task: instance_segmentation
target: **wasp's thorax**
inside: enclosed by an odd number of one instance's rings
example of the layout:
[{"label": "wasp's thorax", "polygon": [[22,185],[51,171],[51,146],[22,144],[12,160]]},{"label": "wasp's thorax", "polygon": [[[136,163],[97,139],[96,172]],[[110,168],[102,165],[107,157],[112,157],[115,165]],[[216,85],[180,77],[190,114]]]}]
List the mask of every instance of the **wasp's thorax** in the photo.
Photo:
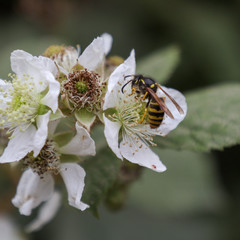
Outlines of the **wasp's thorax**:
[{"label": "wasp's thorax", "polygon": [[57,174],[59,171],[60,159],[60,155],[56,150],[54,142],[50,140],[47,140],[44,146],[41,150],[39,154],[36,158],[31,155],[33,154],[29,153],[25,158],[24,156],[23,162],[24,168],[31,168],[33,172],[37,173],[42,179],[45,172]]},{"label": "wasp's thorax", "polygon": [[78,70],[68,75],[68,79],[63,85],[63,93],[66,97],[73,107],[71,108],[76,109],[87,108],[87,110],[91,111],[95,108],[97,108],[100,102],[102,93],[102,85],[100,82],[100,77],[97,73],[88,71],[89,70],[85,69],[83,70]]},{"label": "wasp's thorax", "polygon": [[155,81],[152,78],[144,77],[141,75],[135,75],[133,80],[132,81],[132,89],[135,89],[136,93],[139,94],[145,94],[147,92],[147,88],[151,88],[155,93],[157,90],[157,85]]}]

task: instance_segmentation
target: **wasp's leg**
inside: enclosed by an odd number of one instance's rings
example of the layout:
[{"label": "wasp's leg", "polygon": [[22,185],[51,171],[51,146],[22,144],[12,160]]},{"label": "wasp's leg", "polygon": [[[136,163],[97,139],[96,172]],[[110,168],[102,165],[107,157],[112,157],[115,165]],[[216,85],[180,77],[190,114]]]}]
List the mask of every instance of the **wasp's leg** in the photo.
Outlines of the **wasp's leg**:
[{"label": "wasp's leg", "polygon": [[135,87],[134,89],[133,87],[132,90],[131,94],[127,95],[129,96],[132,96],[136,91]]},{"label": "wasp's leg", "polygon": [[[149,104],[151,100],[150,97],[148,101],[148,102],[145,108],[144,113],[142,118],[139,122],[140,125],[144,120],[147,113]],[[146,95],[146,94],[145,93],[145,95]]]},{"label": "wasp's leg", "polygon": [[149,93],[147,91],[142,98],[139,100],[145,100]]}]

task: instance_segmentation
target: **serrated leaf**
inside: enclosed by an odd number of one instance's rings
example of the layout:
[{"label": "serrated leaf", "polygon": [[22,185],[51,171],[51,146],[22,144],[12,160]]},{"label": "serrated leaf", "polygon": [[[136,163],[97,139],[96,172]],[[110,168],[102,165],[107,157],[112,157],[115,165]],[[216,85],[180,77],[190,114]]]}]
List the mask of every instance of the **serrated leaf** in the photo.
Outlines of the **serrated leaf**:
[{"label": "serrated leaf", "polygon": [[157,51],[151,54],[138,62],[137,69],[137,73],[149,76],[155,79],[158,83],[162,84],[166,82],[174,71],[178,64],[180,59],[180,49],[176,46],[171,46]]},{"label": "serrated leaf", "polygon": [[86,203],[90,205],[91,209],[94,209],[95,213],[97,207],[101,201],[105,196],[108,190],[114,183],[117,178],[121,164],[121,160],[117,159],[113,154],[108,148],[105,148],[98,152],[97,156],[91,158],[85,161],[80,165],[85,169],[86,173],[85,187],[82,200]]},{"label": "serrated leaf", "polygon": [[226,147],[240,143],[240,113],[239,109],[240,101],[240,84],[229,84],[227,85],[217,86],[201,90],[195,91],[186,95],[188,106],[188,111],[187,116],[179,126],[167,136],[163,138],[157,137],[155,139],[159,148],[163,147],[167,148],[176,149],[196,151],[207,152],[214,148],[220,150]]}]

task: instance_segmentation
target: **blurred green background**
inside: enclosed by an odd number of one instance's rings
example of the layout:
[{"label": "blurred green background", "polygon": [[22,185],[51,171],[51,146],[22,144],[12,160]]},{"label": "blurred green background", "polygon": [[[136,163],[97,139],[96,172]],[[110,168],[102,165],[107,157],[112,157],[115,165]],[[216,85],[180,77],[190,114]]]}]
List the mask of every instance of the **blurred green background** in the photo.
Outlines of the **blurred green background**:
[{"label": "blurred green background", "polygon": [[[10,0],[1,3],[0,13],[0,27],[1,31],[0,44],[0,75],[4,80],[11,71],[9,58],[12,50],[17,49],[22,49],[34,55],[40,55],[49,45],[56,44],[76,45],[81,44],[82,50],[91,42],[93,38],[105,32],[111,33],[114,39],[111,55],[119,55],[125,58],[129,55],[131,48],[135,48],[137,61],[150,53],[173,44],[179,45],[181,52],[181,60],[179,65],[167,85],[185,92],[204,87],[225,82],[240,82],[240,32],[239,28],[240,18],[240,2],[236,0],[222,1],[218,0],[161,0],[115,1],[105,0],[101,1],[53,0]],[[65,204],[54,220],[40,231],[27,237],[34,240],[47,239],[78,239],[91,240],[95,239],[112,240],[124,239],[129,240],[136,239],[140,240],[151,239],[182,240],[195,239],[214,240],[225,239],[229,240],[240,239],[239,221],[240,217],[240,185],[239,162],[240,150],[237,145],[222,152],[214,151],[204,154],[157,149],[157,153],[169,169],[161,174],[148,170],[144,170],[141,178],[131,185],[125,206],[121,211],[112,213],[102,205],[100,209],[100,219],[94,218],[90,212],[81,212],[74,209]],[[9,201],[14,194],[16,186],[20,173],[15,175],[6,167],[1,167],[0,195],[1,211],[10,211],[19,226],[23,228],[30,218],[19,216],[18,212]],[[6,181],[11,173],[12,184]]]}]

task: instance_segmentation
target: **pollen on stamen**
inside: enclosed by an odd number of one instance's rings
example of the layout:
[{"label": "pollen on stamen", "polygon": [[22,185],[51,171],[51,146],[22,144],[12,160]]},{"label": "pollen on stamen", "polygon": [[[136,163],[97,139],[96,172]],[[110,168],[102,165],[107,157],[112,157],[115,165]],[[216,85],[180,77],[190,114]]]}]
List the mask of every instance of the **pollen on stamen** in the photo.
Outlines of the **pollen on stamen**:
[{"label": "pollen on stamen", "polygon": [[[23,79],[19,78],[14,74],[7,74],[12,79],[11,83],[6,81],[4,82],[8,83],[8,89],[3,95],[2,101],[6,107],[4,108],[0,108],[0,115],[5,118],[5,122],[3,123],[5,128],[10,128],[10,133],[13,128],[22,124],[31,123],[31,119],[35,119],[36,115],[36,110],[39,104],[41,97],[37,92],[33,81],[29,81],[30,77],[29,75],[23,75]],[[4,89],[1,90],[4,91]]]}]

